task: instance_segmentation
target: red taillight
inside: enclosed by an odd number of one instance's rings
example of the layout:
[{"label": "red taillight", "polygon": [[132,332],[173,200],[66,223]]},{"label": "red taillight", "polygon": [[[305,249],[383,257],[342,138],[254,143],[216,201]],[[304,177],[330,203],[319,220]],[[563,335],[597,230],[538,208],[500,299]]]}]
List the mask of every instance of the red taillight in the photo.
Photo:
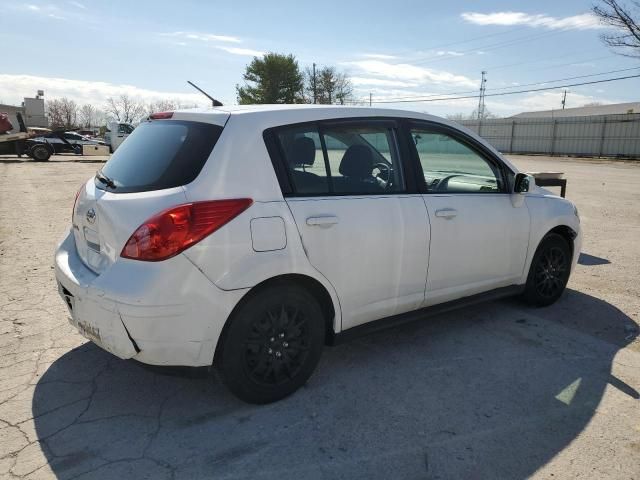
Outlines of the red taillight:
[{"label": "red taillight", "polygon": [[167,112],[159,112],[153,113],[148,117],[151,119],[171,119],[172,117],[174,112],[170,111],[165,111]]},{"label": "red taillight", "polygon": [[253,203],[252,199],[243,198],[237,199],[198,202],[181,205],[164,211],[150,218],[136,230],[126,243],[121,253],[121,257],[145,261],[159,261],[167,259],[176,255],[193,245],[220,228],[244,211]]},{"label": "red taillight", "polygon": [[77,202],[79,195],[84,187],[85,185],[84,183],[78,190],[75,195],[72,211],[72,224],[73,222],[73,217],[75,213],[75,210]]}]

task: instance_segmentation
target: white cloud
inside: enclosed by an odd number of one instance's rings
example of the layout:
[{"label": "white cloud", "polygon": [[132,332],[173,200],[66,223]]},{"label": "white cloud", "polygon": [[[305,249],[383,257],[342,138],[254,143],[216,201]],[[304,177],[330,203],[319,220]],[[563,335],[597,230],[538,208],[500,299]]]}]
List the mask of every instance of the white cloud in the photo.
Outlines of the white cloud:
[{"label": "white cloud", "polygon": [[87,8],[85,5],[79,2],[75,1],[70,1],[68,2],[71,6],[72,5],[83,10],[86,10]]},{"label": "white cloud", "polygon": [[455,51],[437,51],[436,54],[438,56],[464,56],[464,53]]},{"label": "white cloud", "polygon": [[[558,109],[562,109],[561,102],[563,92],[559,90],[555,92],[542,92],[528,95],[513,102],[509,106],[519,112],[524,111],[534,111]],[[596,102],[604,104],[617,103],[608,99],[591,95],[573,92],[569,92],[567,96],[567,108],[582,106],[586,104]],[[500,103],[504,103],[503,99]]]},{"label": "white cloud", "polygon": [[176,31],[177,32],[162,33],[159,35],[167,37],[175,37],[190,40],[194,40],[206,42],[217,42],[240,43],[243,41],[239,38],[234,36],[212,34],[206,33],[192,32],[188,32]]},{"label": "white cloud", "polygon": [[384,60],[389,60],[397,58],[397,57],[393,55],[383,54],[363,54],[362,57],[375,59]]},{"label": "white cloud", "polygon": [[507,11],[505,12],[497,12],[486,14],[475,12],[465,12],[460,15],[467,22],[479,25],[492,25],[509,26],[520,25],[532,27],[541,27],[551,29],[593,29],[602,28],[601,24],[595,15],[588,13],[565,17],[553,17],[543,14],[529,14],[522,12],[517,12]]},{"label": "white cloud", "polygon": [[60,78],[25,75],[0,74],[0,90],[3,102],[19,105],[25,96],[33,95],[39,89],[45,90],[45,99],[50,99],[62,97],[67,97],[79,103],[90,103],[100,108],[105,102],[107,98],[126,94],[147,102],[162,99],[174,99],[186,103],[203,105],[208,103],[201,94],[195,93],[170,92],[147,89],[131,85]]},{"label": "white cloud", "polygon": [[[35,15],[53,19],[58,20],[64,20],[68,19],[63,15],[64,12],[54,4],[45,4],[41,5],[31,4],[21,4],[19,5],[10,5],[10,8],[20,11]],[[69,10],[67,9],[65,12]]]},{"label": "white cloud", "polygon": [[344,64],[354,67],[363,72],[368,76],[379,77],[389,80],[394,80],[416,82],[420,84],[442,84],[450,86],[475,87],[478,82],[461,75],[457,75],[449,72],[431,69],[403,63],[398,64],[394,64],[377,60],[361,60],[363,61],[345,62]]},{"label": "white cloud", "polygon": [[572,67],[578,67],[595,68],[596,66],[596,64],[592,62],[582,62],[580,63],[574,63],[569,65]]},{"label": "white cloud", "polygon": [[231,47],[221,46],[216,46],[215,48],[222,50],[235,55],[258,57],[261,57],[265,55],[265,52],[246,48]]},{"label": "white cloud", "polygon": [[358,86],[362,85],[369,86],[376,86],[399,87],[415,87],[419,86],[419,83],[413,82],[409,82],[394,80],[390,80],[375,78],[354,76],[349,78],[354,86]]}]

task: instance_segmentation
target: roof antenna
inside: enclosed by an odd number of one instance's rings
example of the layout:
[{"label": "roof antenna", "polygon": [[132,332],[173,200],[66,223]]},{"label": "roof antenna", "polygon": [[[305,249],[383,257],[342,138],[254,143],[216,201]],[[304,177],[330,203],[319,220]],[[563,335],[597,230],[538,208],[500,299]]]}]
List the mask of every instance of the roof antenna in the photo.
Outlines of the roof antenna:
[{"label": "roof antenna", "polygon": [[187,80],[187,84],[188,83],[208,98],[212,101],[212,102],[213,107],[217,107],[222,106],[224,105],[219,101],[214,98],[196,85],[192,82]]}]

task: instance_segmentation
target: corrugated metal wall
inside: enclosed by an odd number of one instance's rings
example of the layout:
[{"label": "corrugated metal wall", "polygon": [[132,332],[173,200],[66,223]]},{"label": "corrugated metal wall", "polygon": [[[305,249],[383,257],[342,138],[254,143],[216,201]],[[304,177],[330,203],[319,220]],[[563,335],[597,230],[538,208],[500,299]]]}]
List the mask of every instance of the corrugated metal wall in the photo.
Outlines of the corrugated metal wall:
[{"label": "corrugated metal wall", "polygon": [[624,114],[581,117],[549,118],[532,118],[472,120],[458,122],[477,133],[488,141],[500,151],[506,153],[534,153],[552,155],[566,155],[627,157],[640,158],[640,114]]}]

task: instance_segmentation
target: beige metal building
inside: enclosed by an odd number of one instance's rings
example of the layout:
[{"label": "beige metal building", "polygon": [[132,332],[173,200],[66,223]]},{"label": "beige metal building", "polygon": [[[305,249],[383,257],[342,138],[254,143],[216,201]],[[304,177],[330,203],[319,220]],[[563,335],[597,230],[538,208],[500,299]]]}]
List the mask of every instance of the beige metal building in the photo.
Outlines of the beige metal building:
[{"label": "beige metal building", "polygon": [[48,127],[48,121],[45,112],[44,98],[31,98],[25,97],[21,106],[0,104],[0,112],[9,114],[10,120],[16,129],[18,125],[15,114],[18,112],[22,114],[26,126],[31,127]]}]

